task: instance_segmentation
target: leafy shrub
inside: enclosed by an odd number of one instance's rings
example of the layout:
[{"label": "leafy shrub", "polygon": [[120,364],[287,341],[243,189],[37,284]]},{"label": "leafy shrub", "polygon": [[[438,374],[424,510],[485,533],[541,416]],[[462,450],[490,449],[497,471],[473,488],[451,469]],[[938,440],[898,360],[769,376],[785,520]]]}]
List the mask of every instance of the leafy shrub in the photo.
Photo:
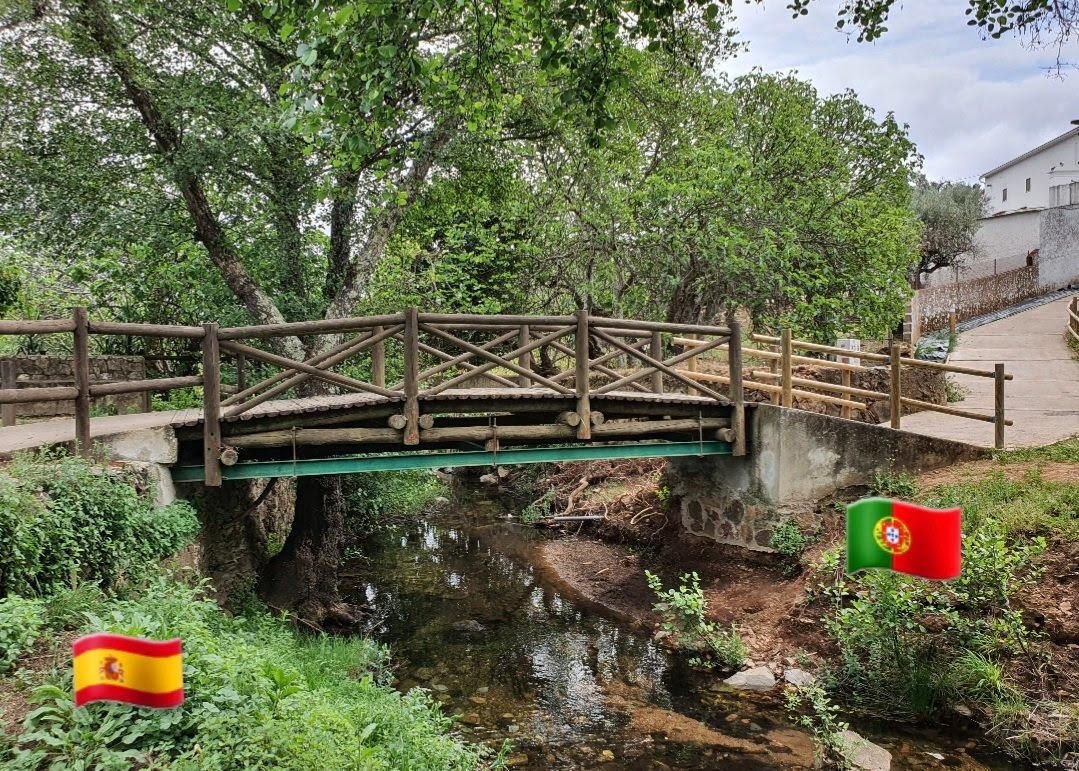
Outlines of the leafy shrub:
[{"label": "leafy shrub", "polygon": [[86,628],[159,639],[181,636],[184,649],[185,705],[173,710],[152,710],[111,703],[97,703],[74,709],[70,668],[36,690],[37,708],[26,718],[26,729],[0,764],[11,769],[76,768],[273,769],[349,768],[448,771],[478,768],[481,753],[445,735],[451,722],[425,692],[417,690],[403,696],[387,686],[387,651],[368,640],[301,636],[284,621],[264,614],[228,617],[206,596],[204,586],[188,586],[161,575],[136,596],[98,600],[86,617]]},{"label": "leafy shrub", "polygon": [[344,477],[346,499],[349,507],[349,519],[352,529],[360,534],[373,532],[393,518],[413,515],[432,505],[436,498],[443,494],[446,485],[436,475],[424,470],[406,470],[351,475]]},{"label": "leafy shrub", "polygon": [[866,712],[894,719],[918,719],[932,716],[946,707],[954,694],[956,662],[970,661],[968,654],[1008,656],[1023,649],[1030,633],[1023,625],[1019,610],[1012,607],[1013,599],[1038,578],[1033,559],[1045,548],[1043,539],[1009,546],[1000,527],[987,523],[964,537],[964,567],[962,576],[946,584],[891,573],[869,572],[849,579],[839,576],[833,589],[824,593],[835,602],[835,615],[825,621],[839,647],[842,659],[841,684],[850,692],[855,703]]},{"label": "leafy shrub", "polygon": [[736,625],[732,624],[729,632],[707,618],[707,601],[701,589],[697,572],[682,574],[679,588],[664,590],[661,578],[645,570],[646,581],[659,600],[653,607],[664,619],[662,626],[664,630],[676,635],[680,645],[685,649],[705,654],[691,659],[689,664],[711,669],[717,666],[723,669],[731,670],[740,668],[744,662],[747,652],[746,646],[738,634]]},{"label": "leafy shrub", "polygon": [[18,457],[0,476],[0,570],[0,594],[47,595],[85,580],[108,587],[121,579],[139,579],[155,561],[173,553],[190,541],[199,528],[195,511],[182,501],[160,509],[137,490],[137,480],[131,473],[103,468],[77,457],[43,455]]},{"label": "leafy shrub", "polygon": [[527,504],[522,510],[520,516],[521,522],[525,524],[533,524],[542,519],[551,516],[557,492],[554,487],[550,487],[537,499]]},{"label": "leafy shrub", "polygon": [[909,500],[913,499],[918,493],[918,487],[915,478],[907,473],[899,472],[875,471],[869,487],[874,494],[882,497]]},{"label": "leafy shrub", "polygon": [[789,519],[777,526],[774,530],[770,540],[770,546],[782,555],[800,563],[802,554],[812,542],[811,537],[804,532],[796,520]]},{"label": "leafy shrub", "polygon": [[12,668],[21,654],[30,649],[44,624],[43,604],[40,600],[26,599],[13,595],[0,600],[0,674]]},{"label": "leafy shrub", "polygon": [[784,694],[785,704],[795,723],[809,731],[813,739],[815,759],[820,766],[833,768],[848,769],[852,767],[848,749],[843,737],[843,732],[849,729],[849,725],[838,718],[839,709],[829,698],[828,694],[820,684],[814,683],[788,689]]}]

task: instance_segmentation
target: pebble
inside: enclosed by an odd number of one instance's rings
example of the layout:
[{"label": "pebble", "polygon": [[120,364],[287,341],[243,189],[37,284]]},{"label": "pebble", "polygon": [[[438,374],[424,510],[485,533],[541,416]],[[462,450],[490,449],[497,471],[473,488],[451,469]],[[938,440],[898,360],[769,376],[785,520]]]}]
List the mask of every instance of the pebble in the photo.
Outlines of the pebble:
[{"label": "pebble", "polygon": [[808,685],[813,683],[815,679],[812,674],[801,669],[795,668],[789,668],[784,671],[783,675],[783,679],[787,682],[797,687]]},{"label": "pebble", "polygon": [[476,693],[481,695],[486,694],[489,692],[489,687],[485,686],[476,689]]},{"label": "pebble", "polygon": [[862,771],[890,771],[891,765],[891,754],[883,748],[867,740],[853,731],[847,730],[841,733],[842,740],[851,750],[851,761],[853,768]]},{"label": "pebble", "polygon": [[469,701],[475,704],[479,705],[483,705],[487,703],[486,697],[480,696],[469,696]]},{"label": "pebble", "polygon": [[763,731],[763,728],[758,724],[754,722],[750,722],[749,727],[750,731],[759,732]]},{"label": "pebble", "polygon": [[501,718],[507,720],[513,720],[515,716],[513,713],[507,713],[509,712],[501,714]]},{"label": "pebble", "polygon": [[446,692],[449,690],[448,686],[441,683],[432,683],[431,688],[439,692]]},{"label": "pebble", "polygon": [[725,722],[733,722],[738,721],[739,717],[738,713],[729,713],[725,718]]},{"label": "pebble", "polygon": [[505,760],[505,765],[509,767],[523,766],[529,764],[529,755],[522,753],[511,755]]},{"label": "pebble", "polygon": [[599,762],[603,763],[615,761],[615,756],[613,752],[609,749],[605,749],[600,753]]},{"label": "pebble", "polygon": [[510,724],[506,726],[506,731],[509,733],[517,733],[520,729],[519,725],[515,724]]}]

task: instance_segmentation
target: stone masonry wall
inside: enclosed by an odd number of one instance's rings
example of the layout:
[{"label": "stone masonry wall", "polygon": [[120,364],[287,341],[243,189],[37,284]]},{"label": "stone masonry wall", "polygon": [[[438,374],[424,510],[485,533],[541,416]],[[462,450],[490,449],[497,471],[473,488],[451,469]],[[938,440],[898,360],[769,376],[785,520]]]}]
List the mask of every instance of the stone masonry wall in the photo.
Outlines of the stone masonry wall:
[{"label": "stone masonry wall", "polygon": [[[0,359],[15,361],[17,388],[46,387],[61,387],[74,385],[73,361],[70,357],[50,356],[13,356]],[[90,361],[90,377],[92,383],[103,383],[146,379],[145,360],[140,356],[91,356]],[[28,403],[16,405],[16,416],[27,417],[74,415],[74,401]],[[114,408],[119,414],[141,411],[143,395],[139,394],[125,394],[92,399],[92,408]]]},{"label": "stone masonry wall", "polygon": [[1008,307],[1044,293],[1039,281],[1039,265],[1030,265],[963,283],[920,290],[916,291],[912,305],[916,317],[915,322],[916,334],[924,334],[931,331],[947,328],[950,312],[954,306],[960,321]]}]

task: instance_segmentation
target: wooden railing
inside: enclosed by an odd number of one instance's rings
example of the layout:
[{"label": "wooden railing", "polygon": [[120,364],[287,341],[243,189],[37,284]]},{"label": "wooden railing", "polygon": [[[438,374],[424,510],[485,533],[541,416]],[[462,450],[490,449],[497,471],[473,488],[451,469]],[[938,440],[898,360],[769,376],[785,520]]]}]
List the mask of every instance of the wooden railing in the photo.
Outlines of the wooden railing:
[{"label": "wooden railing", "polygon": [[[730,406],[730,418],[698,418],[694,426],[732,443],[734,455],[746,454],[744,406],[746,388],[769,393],[774,404],[793,408],[795,396],[839,407],[844,418],[865,407],[864,400],[891,400],[891,426],[900,428],[903,406],[995,423],[997,447],[1004,443],[1004,381],[1010,378],[999,363],[993,372],[904,358],[895,345],[889,355],[857,352],[792,339],[788,329],[779,337],[751,334],[743,346],[730,343],[744,340],[737,322],[726,326],[678,324],[597,317],[583,311],[565,317],[421,313],[412,307],[401,314],[244,327],[150,325],[89,321],[85,309],[76,309],[70,320],[0,321],[0,335],[72,334],[74,384],[69,387],[0,388],[0,406],[26,402],[75,401],[75,439],[81,453],[90,453],[90,399],[99,396],[202,387],[203,454],[207,485],[221,484],[220,464],[236,462],[235,448],[223,446],[221,420],[238,418],[267,401],[345,392],[367,395],[377,404],[391,406],[387,429],[351,429],[371,432],[372,440],[418,445],[422,436],[433,441],[472,440],[475,427],[433,429],[433,416],[421,414],[422,400],[467,389],[493,401],[513,389],[539,390],[529,396],[564,397],[574,408],[558,416],[558,426],[536,426],[518,430],[519,437],[592,439],[646,433],[640,425],[610,430],[592,401],[614,393],[650,394],[653,401],[677,402],[680,397],[663,394],[673,387],[699,398],[692,404]],[[201,347],[202,374],[105,383],[90,382],[90,338],[96,334],[185,339]],[[996,379],[995,411],[993,417],[901,396],[901,368],[919,367]],[[862,361],[890,368],[890,387],[887,393],[852,387],[851,374],[871,371]],[[279,337],[302,338],[310,352],[302,361],[268,350]],[[792,368],[800,363],[839,370],[839,385],[796,376]],[[802,354],[836,354],[859,360],[857,364],[822,359]],[[261,439],[245,438],[243,447],[269,446],[274,438],[262,433]],[[708,353],[712,371],[700,371],[698,362]],[[743,384],[744,363],[749,360],[749,380]],[[646,414],[668,415],[659,407]],[[1079,316],[1072,304],[1072,325]]]},{"label": "wooden railing", "polygon": [[[431,434],[431,417],[420,414],[421,399],[483,383],[493,391],[511,389],[542,389],[543,394],[568,397],[576,409],[559,420],[574,427],[575,439],[588,441],[605,417],[592,409],[593,398],[620,391],[662,395],[665,378],[691,389],[704,401],[732,406],[729,427],[719,429],[736,454],[745,454],[744,401],[741,385],[741,347],[726,345],[741,336],[738,325],[722,326],[674,324],[596,317],[582,310],[571,316],[522,316],[419,313],[415,308],[394,315],[228,328],[212,323],[197,327],[92,322],[80,308],[71,320],[37,321],[0,321],[0,334],[73,334],[74,385],[70,387],[0,389],[0,404],[75,400],[75,443],[84,454],[90,450],[90,397],[202,386],[205,483],[219,485],[223,450],[221,420],[240,416],[270,400],[334,391],[368,394],[380,402],[401,403],[401,411],[388,419],[406,446],[419,444],[422,429]],[[89,340],[94,334],[198,339],[202,352],[202,375],[99,384],[90,382]],[[700,383],[683,374],[678,365],[690,358],[722,346],[730,351],[725,360],[734,380],[724,390]],[[301,336],[316,353],[301,361],[266,350],[273,338]],[[694,349],[665,357],[676,334],[699,337]],[[236,383],[223,384],[222,359],[236,362],[229,373]],[[247,383],[256,365],[265,375],[252,384]]]},{"label": "wooden railing", "polygon": [[1079,295],[1075,295],[1071,300],[1067,308],[1068,318],[1066,329],[1072,342],[1079,344]]},{"label": "wooden railing", "polygon": [[[867,409],[866,401],[888,401],[890,406],[890,426],[900,429],[903,407],[993,423],[995,427],[994,443],[997,448],[1004,448],[1004,428],[1013,424],[1005,416],[1005,382],[1013,377],[1005,372],[1003,363],[997,363],[992,371],[902,357],[900,345],[893,344],[888,355],[851,350],[792,339],[789,328],[778,337],[755,334],[749,336],[749,341],[762,347],[742,346],[741,360],[759,359],[768,362],[766,370],[751,367],[743,388],[770,394],[772,404],[793,408],[795,397],[839,407],[841,417],[849,418],[853,412]],[[902,396],[902,369],[919,368],[994,379],[994,412],[992,416]],[[872,368],[858,364],[796,354],[795,350],[809,353],[822,354],[876,363],[879,367],[887,366],[889,373],[889,391],[882,392],[851,386],[852,373],[870,373]],[[807,365],[822,369],[839,370],[840,384],[794,376],[794,365]],[[683,373],[694,380],[715,383],[729,383],[728,376],[699,372],[700,364],[692,357]],[[690,352],[699,349],[699,342],[691,338],[675,338],[675,344]],[[1072,314],[1072,324],[1079,322],[1079,312]]]}]

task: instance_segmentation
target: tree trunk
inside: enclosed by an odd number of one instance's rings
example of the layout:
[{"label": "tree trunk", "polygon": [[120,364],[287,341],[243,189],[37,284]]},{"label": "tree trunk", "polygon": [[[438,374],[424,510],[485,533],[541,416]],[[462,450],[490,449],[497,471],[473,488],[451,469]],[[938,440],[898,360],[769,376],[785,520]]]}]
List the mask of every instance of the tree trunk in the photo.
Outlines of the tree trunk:
[{"label": "tree trunk", "polygon": [[265,567],[259,580],[259,593],[264,602],[278,610],[286,610],[313,624],[320,625],[327,619],[341,620],[342,613],[338,590],[338,570],[344,535],[344,519],[346,508],[341,477],[301,477],[297,479],[295,513],[291,529],[282,549]]}]

